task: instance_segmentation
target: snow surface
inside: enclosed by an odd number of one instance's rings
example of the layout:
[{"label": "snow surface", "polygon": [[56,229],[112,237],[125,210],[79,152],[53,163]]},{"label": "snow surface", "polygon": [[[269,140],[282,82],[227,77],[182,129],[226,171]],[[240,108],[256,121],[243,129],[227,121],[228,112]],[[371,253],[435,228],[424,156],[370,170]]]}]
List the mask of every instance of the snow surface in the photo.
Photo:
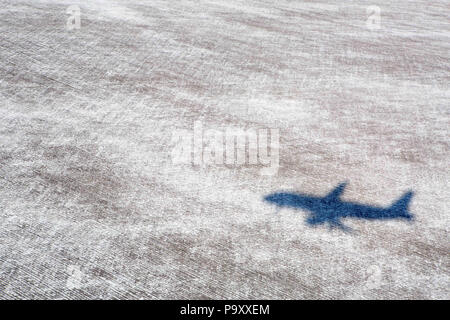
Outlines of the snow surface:
[{"label": "snow surface", "polygon": [[[289,1],[236,0],[218,1],[100,1],[0,0],[0,298],[89,299],[192,298],[345,299],[450,299],[449,223],[450,27],[448,1]],[[176,165],[172,163],[173,133],[180,129],[192,131],[197,120],[207,129],[280,129],[280,167],[275,175],[261,175],[262,165]],[[410,208],[415,222],[343,220],[354,232],[305,225],[308,212],[274,208],[262,200],[265,195],[283,190],[325,195],[341,181],[349,182],[342,200],[387,207],[410,188],[415,192]],[[367,28],[367,7],[374,4],[380,7],[380,29]],[[67,30],[67,7],[80,6],[80,29]]]}]

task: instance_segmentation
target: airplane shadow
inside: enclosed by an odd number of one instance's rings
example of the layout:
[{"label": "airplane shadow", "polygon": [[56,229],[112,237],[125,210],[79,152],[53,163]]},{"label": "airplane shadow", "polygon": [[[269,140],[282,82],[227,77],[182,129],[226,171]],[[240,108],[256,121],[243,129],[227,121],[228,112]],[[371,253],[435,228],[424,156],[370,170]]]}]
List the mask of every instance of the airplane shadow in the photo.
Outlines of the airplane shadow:
[{"label": "airplane shadow", "polygon": [[390,220],[394,219],[401,220],[413,220],[414,216],[409,211],[409,204],[414,194],[411,190],[406,192],[396,201],[390,206],[386,208],[353,202],[342,201],[340,197],[347,183],[341,183],[327,195],[322,197],[307,194],[288,192],[280,192],[271,194],[264,197],[264,201],[275,205],[279,209],[284,207],[309,211],[311,214],[306,220],[306,224],[310,226],[315,226],[327,223],[330,228],[339,228],[345,231],[350,231],[351,229],[343,224],[341,219],[348,218],[371,220]]}]

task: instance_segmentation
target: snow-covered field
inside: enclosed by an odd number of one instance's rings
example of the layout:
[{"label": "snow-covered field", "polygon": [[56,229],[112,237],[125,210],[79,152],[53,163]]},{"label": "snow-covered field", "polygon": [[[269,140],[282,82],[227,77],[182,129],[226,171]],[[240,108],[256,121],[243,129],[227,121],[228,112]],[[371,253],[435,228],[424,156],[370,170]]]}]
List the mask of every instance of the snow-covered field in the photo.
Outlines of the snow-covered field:
[{"label": "snow-covered field", "polygon": [[[298,299],[415,298],[450,299],[449,239],[450,5],[446,0],[309,1],[267,0],[100,1],[0,0],[0,298],[44,298],[48,299],[111,298],[243,298]],[[194,123],[201,124],[203,133],[211,129],[224,133],[229,129],[279,131],[279,168],[270,174],[264,174],[264,163],[223,164],[199,162],[174,163],[173,154],[176,131],[195,137]],[[323,196],[343,180],[349,182],[341,199],[385,208],[409,189],[415,192],[410,209],[416,218],[413,222],[391,221],[342,220],[353,232],[306,225],[307,212],[289,209],[278,210],[262,200],[264,196],[282,190]]]}]

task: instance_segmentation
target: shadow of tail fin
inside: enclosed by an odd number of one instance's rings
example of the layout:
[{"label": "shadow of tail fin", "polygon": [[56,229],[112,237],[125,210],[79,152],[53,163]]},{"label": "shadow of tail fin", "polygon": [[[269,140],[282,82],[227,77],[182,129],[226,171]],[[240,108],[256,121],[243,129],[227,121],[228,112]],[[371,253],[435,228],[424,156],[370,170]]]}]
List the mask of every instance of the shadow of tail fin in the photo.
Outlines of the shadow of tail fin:
[{"label": "shadow of tail fin", "polygon": [[344,183],[341,183],[337,186],[329,193],[325,196],[324,200],[326,200],[337,201],[343,192],[347,184],[347,182],[342,182]]},{"label": "shadow of tail fin", "polygon": [[404,194],[396,201],[391,205],[390,210],[393,212],[397,213],[402,216],[409,218],[412,218],[412,215],[408,212],[409,208],[409,204],[414,194],[412,191],[409,191]]}]

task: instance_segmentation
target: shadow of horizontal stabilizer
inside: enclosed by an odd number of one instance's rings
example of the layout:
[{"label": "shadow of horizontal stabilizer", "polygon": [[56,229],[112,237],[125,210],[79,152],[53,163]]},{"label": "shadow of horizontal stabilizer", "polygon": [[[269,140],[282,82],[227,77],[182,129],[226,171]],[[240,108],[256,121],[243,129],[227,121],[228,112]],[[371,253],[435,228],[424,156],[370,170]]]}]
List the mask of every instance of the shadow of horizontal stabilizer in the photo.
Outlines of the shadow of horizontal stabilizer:
[{"label": "shadow of horizontal stabilizer", "polygon": [[346,183],[341,183],[329,193],[322,197],[298,193],[286,192],[273,193],[264,197],[264,201],[274,204],[279,208],[285,207],[297,209],[302,209],[311,212],[311,215],[306,219],[306,223],[311,226],[323,224],[328,224],[330,228],[339,228],[347,231],[350,229],[341,223],[341,218],[353,218],[371,220],[381,220],[396,219],[413,220],[413,216],[409,211],[409,204],[414,194],[411,190],[406,192],[390,206],[386,208],[362,204],[354,202],[346,202],[339,199],[345,188]]}]

